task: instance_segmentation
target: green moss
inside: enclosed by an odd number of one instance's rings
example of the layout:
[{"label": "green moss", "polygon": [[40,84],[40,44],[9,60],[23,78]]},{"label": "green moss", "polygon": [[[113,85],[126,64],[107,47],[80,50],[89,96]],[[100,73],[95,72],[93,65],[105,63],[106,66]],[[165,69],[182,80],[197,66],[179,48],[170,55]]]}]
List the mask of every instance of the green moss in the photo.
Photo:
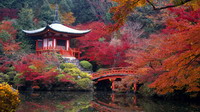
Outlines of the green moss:
[{"label": "green moss", "polygon": [[91,87],[92,81],[88,78],[82,78],[76,81],[76,82],[81,89],[90,89]]},{"label": "green moss", "polygon": [[80,65],[84,68],[88,70],[92,70],[93,67],[91,63],[87,61],[84,60],[80,62]]},{"label": "green moss", "polygon": [[88,73],[84,72],[81,72],[80,77],[83,78],[90,78],[90,74],[89,76]]},{"label": "green moss", "polygon": [[[90,90],[92,86],[91,87],[92,83],[92,82],[90,78],[90,75],[87,74],[89,73],[83,72],[78,68],[77,69],[76,65],[69,63],[63,63],[65,64],[61,64],[60,69],[61,67],[61,70],[69,75],[70,75],[74,78],[72,79],[76,84],[75,88],[78,89],[86,90]],[[60,75],[57,77],[61,77],[64,75]]]},{"label": "green moss", "polygon": [[66,73],[70,74],[77,73],[75,74],[80,74],[81,72],[81,70],[77,68],[65,68],[63,71]]},{"label": "green moss", "polygon": [[62,63],[60,66],[61,69],[70,68],[76,68],[76,65],[75,65],[71,63]]}]

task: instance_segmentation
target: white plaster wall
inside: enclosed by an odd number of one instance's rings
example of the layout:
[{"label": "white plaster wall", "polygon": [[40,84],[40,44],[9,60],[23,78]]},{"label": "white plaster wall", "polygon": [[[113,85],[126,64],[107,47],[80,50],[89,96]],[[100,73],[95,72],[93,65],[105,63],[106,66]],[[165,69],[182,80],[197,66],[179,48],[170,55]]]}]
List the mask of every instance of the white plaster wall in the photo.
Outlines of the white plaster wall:
[{"label": "white plaster wall", "polygon": [[48,41],[48,47],[52,47],[53,45],[53,41]]},{"label": "white plaster wall", "polygon": [[43,47],[47,47],[47,39],[42,40],[44,41]]}]

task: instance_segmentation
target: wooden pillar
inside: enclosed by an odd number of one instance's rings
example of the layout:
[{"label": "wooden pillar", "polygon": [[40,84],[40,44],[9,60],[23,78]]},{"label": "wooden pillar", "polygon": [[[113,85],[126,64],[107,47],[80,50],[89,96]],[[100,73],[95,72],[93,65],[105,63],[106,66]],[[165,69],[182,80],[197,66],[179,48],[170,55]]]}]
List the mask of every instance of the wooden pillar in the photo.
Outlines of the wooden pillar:
[{"label": "wooden pillar", "polygon": [[70,46],[68,45],[70,44],[68,39],[67,41],[66,39],[66,50],[68,51]]},{"label": "wooden pillar", "polygon": [[134,93],[136,93],[137,89],[137,83],[134,83],[133,88],[134,86]]},{"label": "wooden pillar", "polygon": [[49,39],[47,37],[47,50],[49,47]]},{"label": "wooden pillar", "polygon": [[54,42],[55,42],[54,46],[55,44],[55,50],[57,46],[57,41],[55,37]]},{"label": "wooden pillar", "polygon": [[42,42],[43,42],[42,49],[44,49],[44,39],[43,37]]},{"label": "wooden pillar", "polygon": [[38,48],[38,40],[36,40],[36,53],[38,56],[38,50],[37,52]]},{"label": "wooden pillar", "polygon": [[112,90],[116,89],[115,88],[114,81],[112,81]]},{"label": "wooden pillar", "polygon": [[36,50],[38,50],[38,40],[36,40]]},{"label": "wooden pillar", "polygon": [[52,48],[55,49],[54,40],[54,38],[52,38]]},{"label": "wooden pillar", "polygon": [[114,90],[115,88],[114,81],[117,79],[115,78],[111,78],[110,80],[112,84],[111,89]]}]

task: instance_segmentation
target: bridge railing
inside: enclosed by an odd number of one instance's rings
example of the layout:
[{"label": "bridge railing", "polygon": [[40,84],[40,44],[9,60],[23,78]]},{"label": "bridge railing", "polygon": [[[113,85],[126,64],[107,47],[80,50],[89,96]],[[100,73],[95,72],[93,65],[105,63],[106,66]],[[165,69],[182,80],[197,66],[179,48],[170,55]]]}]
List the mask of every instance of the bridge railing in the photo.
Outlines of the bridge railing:
[{"label": "bridge railing", "polygon": [[120,74],[134,74],[135,72],[136,71],[132,68],[124,67],[118,67],[114,68],[111,68],[100,71],[97,72],[92,74],[92,79],[96,79],[95,78],[106,76],[109,75],[113,74],[111,75]]}]

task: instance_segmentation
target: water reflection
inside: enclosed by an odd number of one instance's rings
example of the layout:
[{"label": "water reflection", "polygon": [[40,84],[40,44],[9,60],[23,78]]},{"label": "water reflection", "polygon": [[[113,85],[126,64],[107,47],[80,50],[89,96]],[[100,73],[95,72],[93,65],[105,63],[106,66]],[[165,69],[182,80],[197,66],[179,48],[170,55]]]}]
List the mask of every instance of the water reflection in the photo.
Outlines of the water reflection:
[{"label": "water reflection", "polygon": [[106,112],[132,112],[134,111],[139,112],[143,112],[143,109],[137,105],[137,97],[133,94],[114,93],[98,93],[94,95],[94,98],[92,102],[91,100],[91,106],[97,110],[103,112],[101,111]]},{"label": "water reflection", "polygon": [[22,102],[17,110],[17,112],[199,112],[200,110],[200,105],[198,104],[194,105],[189,103],[183,102],[170,102],[159,100],[153,100],[140,97],[137,96],[137,97],[133,94],[112,93],[98,92],[94,93],[86,92],[35,92],[37,93],[27,94],[28,93],[21,94],[21,98]]},{"label": "water reflection", "polygon": [[91,93],[79,92],[36,92],[38,93],[26,94],[21,95],[22,102],[16,112],[78,112],[87,109],[89,109],[90,105],[90,101],[92,100],[92,95]]}]

